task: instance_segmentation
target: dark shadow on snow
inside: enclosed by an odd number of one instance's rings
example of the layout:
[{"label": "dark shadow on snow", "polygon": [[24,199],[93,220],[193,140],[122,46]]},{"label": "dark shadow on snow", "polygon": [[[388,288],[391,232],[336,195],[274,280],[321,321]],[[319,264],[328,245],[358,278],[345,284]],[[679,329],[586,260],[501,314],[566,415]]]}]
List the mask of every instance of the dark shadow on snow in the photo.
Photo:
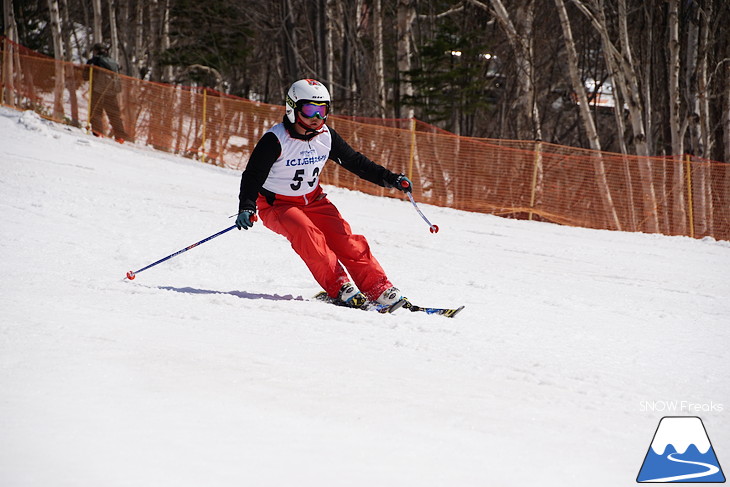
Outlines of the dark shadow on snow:
[{"label": "dark shadow on snow", "polygon": [[258,293],[251,293],[243,291],[219,291],[193,288],[191,287],[183,287],[181,288],[169,286],[158,286],[159,289],[173,291],[181,293],[194,294],[225,294],[234,296],[245,299],[262,299],[278,301],[288,301],[292,300],[301,301],[305,301],[302,296],[285,295]]}]

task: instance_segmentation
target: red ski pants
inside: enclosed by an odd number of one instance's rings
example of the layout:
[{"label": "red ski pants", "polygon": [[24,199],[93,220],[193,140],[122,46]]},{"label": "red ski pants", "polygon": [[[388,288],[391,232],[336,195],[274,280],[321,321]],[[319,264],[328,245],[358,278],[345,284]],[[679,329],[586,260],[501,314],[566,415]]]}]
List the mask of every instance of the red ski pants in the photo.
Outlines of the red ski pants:
[{"label": "red ski pants", "polygon": [[286,237],[295,251],[303,260],[316,280],[331,297],[336,298],[343,283],[350,281],[343,267],[347,269],[355,285],[371,300],[378,298],[382,292],[392,286],[381,266],[371,253],[369,246],[364,236],[352,234],[349,224],[344,220],[335,206],[328,200],[319,186],[315,191],[304,197],[287,197],[278,195],[273,205],[269,204],[264,197],[260,196],[257,201],[260,217],[264,225],[271,230]]}]

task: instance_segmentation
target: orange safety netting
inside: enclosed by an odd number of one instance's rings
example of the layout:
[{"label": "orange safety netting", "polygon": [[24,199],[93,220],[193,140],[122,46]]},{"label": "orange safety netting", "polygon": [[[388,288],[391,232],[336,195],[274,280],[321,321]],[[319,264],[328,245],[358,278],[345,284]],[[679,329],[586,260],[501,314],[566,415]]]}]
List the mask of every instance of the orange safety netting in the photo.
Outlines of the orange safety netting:
[{"label": "orange safety netting", "polygon": [[[599,229],[653,232],[730,240],[730,164],[683,156],[649,158],[588,150],[539,142],[484,139],[458,136],[413,119],[375,119],[332,115],[327,121],[357,150],[394,171],[407,173],[415,185],[414,196],[420,202],[459,209]],[[206,89],[196,89],[149,82],[120,75],[117,86],[122,121],[129,141],[242,171],[257,140],[283,117],[283,107],[250,101]],[[3,40],[0,103],[18,109],[32,109],[49,119],[82,127],[89,125],[89,105],[95,103],[93,83],[110,74],[95,66],[90,81],[83,79],[86,66],[60,62]],[[377,195],[392,195],[391,191],[367,183],[333,163],[323,173],[322,182]]]}]

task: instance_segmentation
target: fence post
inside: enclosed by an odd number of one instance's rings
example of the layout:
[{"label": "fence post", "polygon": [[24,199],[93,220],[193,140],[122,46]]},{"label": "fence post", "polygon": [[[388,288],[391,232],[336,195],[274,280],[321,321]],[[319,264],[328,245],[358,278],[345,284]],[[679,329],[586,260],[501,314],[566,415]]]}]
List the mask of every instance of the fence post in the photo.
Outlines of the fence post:
[{"label": "fence post", "polygon": [[2,39],[2,50],[3,54],[2,59],[2,79],[0,79],[0,105],[4,105],[4,97],[6,86],[5,79],[7,75],[6,72],[6,52],[8,48],[7,42],[7,38],[3,36]]},{"label": "fence post", "polygon": [[691,174],[692,167],[691,162],[691,155],[686,153],[685,158],[686,162],[686,169],[687,199],[688,210],[689,230],[690,237],[694,238],[694,229],[693,206],[692,177]]},{"label": "fence post", "polygon": [[202,162],[206,162],[206,154],[205,150],[206,136],[207,107],[207,88],[203,87],[203,101],[202,122],[202,126],[201,145],[200,149]]},{"label": "fence post", "polygon": [[407,175],[409,179],[413,179],[413,166],[415,154],[416,134],[416,121],[414,117],[411,117],[410,122],[411,139],[410,148],[409,161]]},{"label": "fence post", "polygon": [[[535,153],[532,182],[531,187],[530,209],[533,209],[535,204],[537,183],[538,167],[540,162],[541,146],[541,140],[538,140],[535,149]],[[532,220],[534,213],[530,210],[528,220]]]},{"label": "fence post", "polygon": [[14,70],[13,61],[13,53],[11,53],[11,49],[15,49],[15,47],[11,45],[11,41],[5,36],[0,36],[2,43],[0,46],[3,52],[1,69],[2,73],[2,77],[0,80],[0,105],[5,105],[5,92],[7,91],[10,105],[15,109],[14,94],[11,89],[13,82],[12,78]]},{"label": "fence post", "polygon": [[91,123],[92,117],[92,106],[93,98],[92,94],[93,90],[93,76],[94,72],[93,65],[89,65],[89,80],[88,97],[87,120],[87,130],[92,131]]}]

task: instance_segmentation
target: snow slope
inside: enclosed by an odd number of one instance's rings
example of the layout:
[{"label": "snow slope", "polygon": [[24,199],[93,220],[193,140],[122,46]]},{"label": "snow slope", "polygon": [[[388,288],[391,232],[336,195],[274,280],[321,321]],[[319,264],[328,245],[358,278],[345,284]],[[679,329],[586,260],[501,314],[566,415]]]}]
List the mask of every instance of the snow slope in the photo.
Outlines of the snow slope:
[{"label": "snow slope", "polygon": [[[231,225],[241,174],[133,146],[123,146],[40,120],[35,114],[0,109],[0,271],[0,484],[6,487],[125,486],[444,486],[612,486],[633,484],[662,415],[701,415],[721,464],[730,464],[730,351],[730,242],[602,231],[515,220],[421,205],[424,212],[442,231],[433,236],[407,200],[373,197],[336,188],[326,189],[355,231],[364,234],[392,280],[418,305],[467,307],[455,320],[406,312],[385,316],[296,299],[320,290],[285,240],[258,224],[247,232],[232,231],[138,275],[132,283],[123,276]],[[683,410],[668,411],[646,406],[680,401]]]}]

